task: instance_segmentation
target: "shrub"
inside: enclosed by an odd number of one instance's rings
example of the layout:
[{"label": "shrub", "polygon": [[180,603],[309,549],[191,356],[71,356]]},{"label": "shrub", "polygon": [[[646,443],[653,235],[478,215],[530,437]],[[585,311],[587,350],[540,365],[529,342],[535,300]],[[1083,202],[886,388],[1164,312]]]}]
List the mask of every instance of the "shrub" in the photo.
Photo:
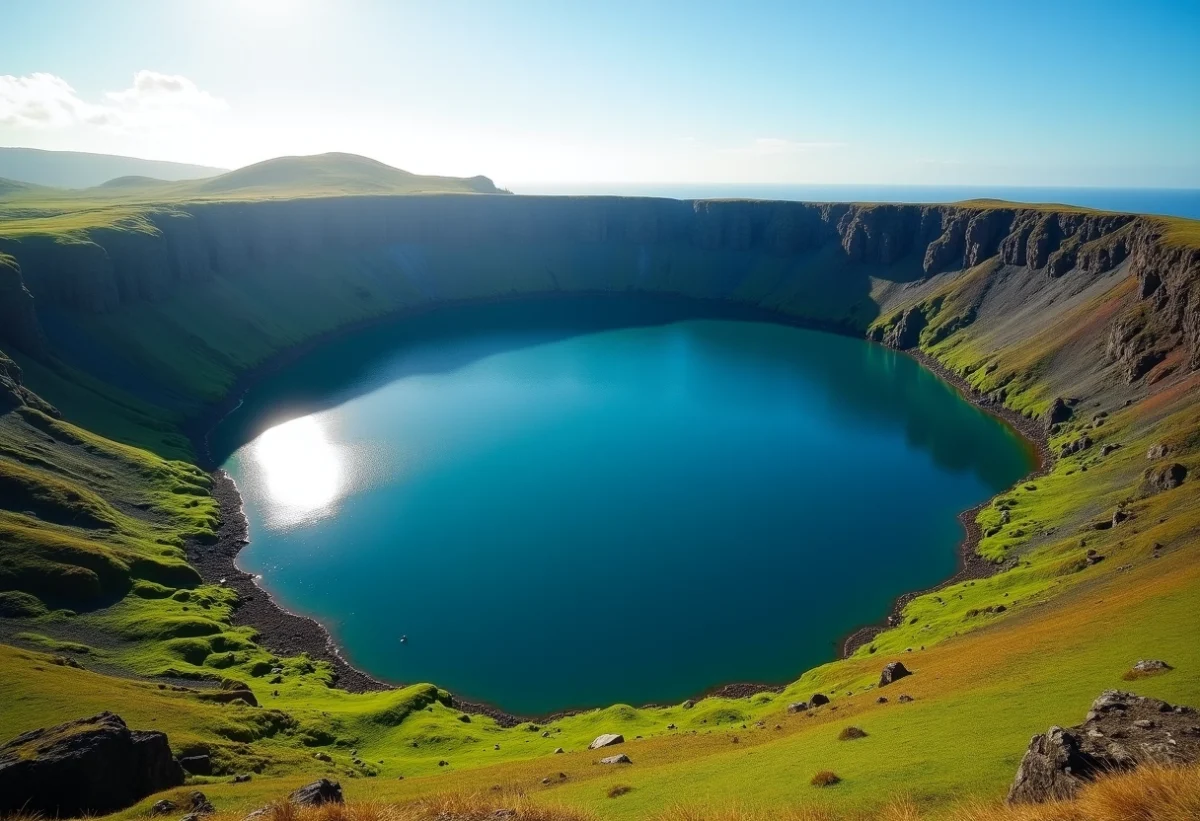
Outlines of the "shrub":
[{"label": "shrub", "polygon": [[859,739],[867,737],[868,734],[863,730],[857,727],[852,726],[848,726],[839,733],[838,739],[843,741]]},{"label": "shrub", "polygon": [[826,770],[817,772],[812,778],[810,783],[815,786],[820,787],[826,787],[835,785],[841,782],[841,778],[831,771]]}]

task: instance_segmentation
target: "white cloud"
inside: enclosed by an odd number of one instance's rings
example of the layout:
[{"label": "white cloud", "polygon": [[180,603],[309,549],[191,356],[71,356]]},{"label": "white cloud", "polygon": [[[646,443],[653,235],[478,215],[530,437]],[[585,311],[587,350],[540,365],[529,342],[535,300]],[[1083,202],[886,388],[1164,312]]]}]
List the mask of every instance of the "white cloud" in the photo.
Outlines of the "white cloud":
[{"label": "white cloud", "polygon": [[227,108],[224,101],[198,88],[194,82],[185,77],[144,70],[135,73],[132,87],[119,91],[107,92],[101,104],[84,101],[65,79],[48,73],[37,73],[24,76],[0,75],[0,126],[36,128],[60,128],[78,125],[102,126],[119,129],[138,129],[178,123]]},{"label": "white cloud", "polygon": [[843,147],[846,143],[831,141],[798,141],[779,138],[762,137],[754,139],[748,146],[724,149],[722,153],[765,156],[772,156],[804,153],[816,150],[832,149]]}]

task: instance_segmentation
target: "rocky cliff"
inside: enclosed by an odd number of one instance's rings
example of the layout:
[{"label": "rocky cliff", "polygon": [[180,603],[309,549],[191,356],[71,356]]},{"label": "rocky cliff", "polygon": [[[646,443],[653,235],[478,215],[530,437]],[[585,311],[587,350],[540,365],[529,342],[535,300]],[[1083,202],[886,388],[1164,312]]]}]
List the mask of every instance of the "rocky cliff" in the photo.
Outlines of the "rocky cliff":
[{"label": "rocky cliff", "polygon": [[[1106,360],[1134,382],[1173,354],[1192,369],[1200,365],[1200,249],[1166,241],[1164,221],[1133,215],[1001,205],[871,205],[749,201],[694,201],[607,197],[442,196],[368,197],[198,204],[152,210],[136,229],[100,228],[69,239],[32,236],[0,243],[0,343],[38,358],[55,350],[37,321],[46,310],[82,316],[113,314],[133,305],[166,301],[183,287],[217,281],[234,282],[317,258],[372,254],[399,279],[414,259],[486,247],[488,251],[470,262],[472,281],[420,283],[420,301],[560,290],[616,289],[676,293],[746,302],[861,334],[887,311],[899,311],[875,337],[900,348],[919,344],[927,330],[929,306],[908,298],[911,287],[965,275],[988,263],[992,279],[1020,269],[1030,280],[1014,299],[1035,300],[1056,281],[1069,280],[1075,289],[1118,269],[1138,284],[1107,321]],[[588,277],[574,277],[567,268],[596,268]],[[615,254],[628,261],[628,271],[618,273]],[[528,281],[510,282],[518,265]],[[713,268],[709,275],[696,272],[702,261]],[[974,320],[967,311],[953,328]],[[554,260],[540,251],[554,246]]]}]

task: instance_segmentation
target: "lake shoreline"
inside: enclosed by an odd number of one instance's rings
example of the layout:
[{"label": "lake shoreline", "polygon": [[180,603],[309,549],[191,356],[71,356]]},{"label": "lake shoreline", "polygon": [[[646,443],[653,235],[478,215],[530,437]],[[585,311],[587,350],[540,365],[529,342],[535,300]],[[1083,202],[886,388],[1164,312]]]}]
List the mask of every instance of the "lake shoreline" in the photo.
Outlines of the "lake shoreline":
[{"label": "lake shoreline", "polygon": [[[959,566],[954,575],[932,587],[903,594],[896,599],[888,615],[883,621],[857,629],[841,642],[841,658],[848,658],[859,648],[869,644],[881,632],[900,623],[903,609],[916,597],[945,589],[961,582],[986,578],[996,574],[1010,566],[1010,562],[996,563],[978,554],[978,548],[983,536],[982,529],[976,521],[977,515],[993,503],[995,496],[961,512],[957,517],[965,534],[957,549]],[[1001,404],[974,389],[965,379],[928,354],[916,348],[902,351],[956,390],[963,399],[982,411],[1000,420],[1016,432],[1031,449],[1036,461],[1033,469],[1017,482],[1027,482],[1045,475],[1053,468],[1055,459],[1050,448],[1048,432],[1042,420],[1028,417]]]},{"label": "lake shoreline", "polygon": [[[376,692],[401,687],[375,678],[349,664],[327,629],[316,620],[290,612],[275,602],[254,576],[236,567],[236,556],[250,540],[240,492],[231,476],[217,466],[211,450],[211,435],[221,421],[240,406],[246,393],[261,381],[330,341],[356,332],[452,306],[440,305],[386,314],[325,332],[270,357],[266,362],[239,375],[227,396],[190,421],[185,429],[197,452],[197,460],[213,477],[212,493],[220,508],[220,527],[216,542],[191,541],[187,548],[188,559],[207,583],[223,584],[235,590],[240,600],[233,612],[233,624],[255,628],[264,647],[282,655],[304,654],[332,665],[335,687],[354,693]],[[981,537],[974,520],[979,511],[991,503],[991,498],[957,516],[967,534],[959,546],[960,568],[953,576],[930,589],[903,594],[896,600],[888,620],[863,627],[833,645],[847,656],[893,623],[904,606],[915,597],[968,579],[985,577],[1003,569],[974,553]],[[1042,426],[975,393],[966,382],[923,353],[902,350],[955,388],[966,401],[998,418],[1017,431],[1038,456],[1038,466],[1030,476],[1041,475],[1050,463],[1048,444]],[[728,313],[755,320],[829,333],[870,342],[858,330],[831,323],[812,322],[746,306],[732,306],[670,295],[638,295],[668,303],[695,304],[709,308],[708,314]],[[453,697],[453,706],[466,713],[490,717],[502,726],[511,727],[526,721],[547,721],[598,708],[594,707],[561,710],[545,715],[521,717],[493,705]],[[794,678],[783,683],[737,682],[714,686],[688,700],[693,701],[709,697],[746,698],[763,692],[781,693]],[[521,301],[531,298],[522,296],[455,302],[453,306]],[[587,293],[558,295],[570,298],[587,298]],[[628,298],[628,295],[602,294],[607,297]],[[660,707],[660,703],[643,704],[643,708]]]}]

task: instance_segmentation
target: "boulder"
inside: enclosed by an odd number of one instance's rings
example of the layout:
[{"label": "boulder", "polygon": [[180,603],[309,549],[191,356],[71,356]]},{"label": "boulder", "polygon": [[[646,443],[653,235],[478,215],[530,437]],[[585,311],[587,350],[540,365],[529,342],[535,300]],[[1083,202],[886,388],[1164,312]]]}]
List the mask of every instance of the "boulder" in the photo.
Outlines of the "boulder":
[{"label": "boulder", "polygon": [[1055,399],[1051,404],[1044,417],[1046,426],[1048,428],[1053,425],[1065,422],[1072,418],[1073,414],[1072,407],[1061,397]]},{"label": "boulder", "polygon": [[1099,761],[1081,750],[1081,738],[1074,733],[1054,725],[1046,734],[1034,736],[1020,764],[1007,798],[1008,803],[1039,803],[1073,798],[1084,783],[1094,778],[1101,765]]},{"label": "boulder", "polygon": [[1140,673],[1150,673],[1164,671],[1173,669],[1169,664],[1161,660],[1152,659],[1150,660],[1140,660],[1133,665],[1133,671]]},{"label": "boulder", "polygon": [[212,775],[212,766],[210,757],[206,754],[192,756],[182,757],[179,759],[179,763],[186,772],[193,775]]},{"label": "boulder", "polygon": [[153,804],[151,808],[151,815],[154,816],[170,814],[177,809],[177,805],[173,801],[166,799],[161,799]]},{"label": "boulder", "polygon": [[595,738],[588,748],[590,750],[621,744],[626,742],[622,734],[603,734]]},{"label": "boulder", "polygon": [[166,735],[158,731],[131,731],[119,716],[106,712],[99,715],[25,733],[0,746],[0,814],[22,812],[54,817],[107,814],[130,806],[150,794],[183,784],[184,772],[171,755]]},{"label": "boulder", "polygon": [[1084,723],[1072,728],[1052,727],[1044,734],[1034,736],[1022,760],[1008,795],[1008,803],[1039,803],[1073,798],[1082,786],[1103,773],[1130,769],[1142,763],[1177,765],[1200,762],[1200,731],[1194,709],[1111,689],[1102,693],[1093,703]]},{"label": "boulder", "polygon": [[882,670],[878,686],[883,687],[910,675],[911,673],[902,662],[895,661],[887,664]]},{"label": "boulder", "polygon": [[1183,465],[1177,462],[1148,469],[1144,474],[1142,486],[1143,494],[1149,495],[1173,489],[1182,484],[1188,475],[1188,469]]},{"label": "boulder", "polygon": [[199,816],[214,813],[215,809],[203,792],[195,791],[190,794],[188,808],[192,814]]},{"label": "boulder", "polygon": [[787,708],[787,713],[793,714],[803,712],[808,709],[808,704],[805,702],[796,702],[788,704]]},{"label": "boulder", "polygon": [[1071,442],[1063,445],[1060,450],[1060,457],[1066,457],[1075,454],[1092,447],[1093,441],[1090,436],[1085,434],[1077,438]]},{"label": "boulder", "polygon": [[814,708],[820,706],[825,705],[829,703],[829,698],[821,693],[816,693],[809,699],[809,705]]},{"label": "boulder", "polygon": [[1147,450],[1146,457],[1148,460],[1155,461],[1166,457],[1169,452],[1169,448],[1164,444],[1158,443],[1153,445]]},{"label": "boulder", "polygon": [[294,791],[289,797],[290,801],[301,806],[320,806],[331,803],[343,804],[344,800],[340,783],[322,778]]},{"label": "boulder", "polygon": [[618,755],[606,757],[599,760],[599,763],[608,765],[617,764],[631,764],[632,762],[628,755],[623,753]]}]

